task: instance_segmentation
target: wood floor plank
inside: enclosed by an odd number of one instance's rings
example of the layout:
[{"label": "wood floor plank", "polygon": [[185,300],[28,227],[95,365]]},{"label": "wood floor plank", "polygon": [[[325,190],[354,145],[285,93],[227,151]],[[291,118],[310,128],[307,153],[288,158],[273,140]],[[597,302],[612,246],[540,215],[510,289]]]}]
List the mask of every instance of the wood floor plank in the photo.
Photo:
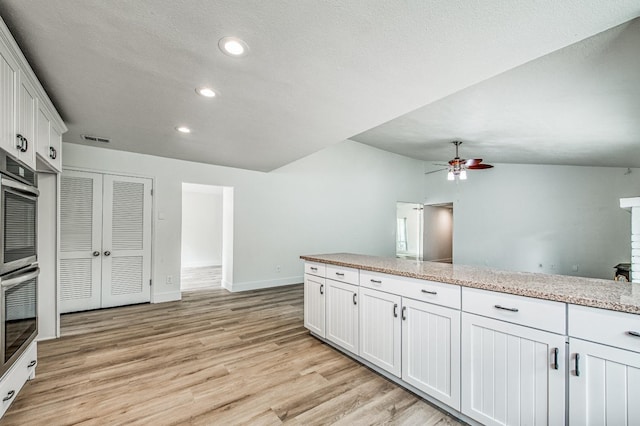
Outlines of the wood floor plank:
[{"label": "wood floor plank", "polygon": [[263,425],[298,424],[404,424],[449,425],[458,424],[455,420],[357,362],[311,336],[303,326],[303,286],[296,285],[249,292],[230,293],[221,288],[183,293],[183,301],[151,305],[145,304],[70,314],[62,316],[62,338],[39,343],[39,360],[36,379],[27,383],[3,418],[0,425],[185,425],[240,424]]}]

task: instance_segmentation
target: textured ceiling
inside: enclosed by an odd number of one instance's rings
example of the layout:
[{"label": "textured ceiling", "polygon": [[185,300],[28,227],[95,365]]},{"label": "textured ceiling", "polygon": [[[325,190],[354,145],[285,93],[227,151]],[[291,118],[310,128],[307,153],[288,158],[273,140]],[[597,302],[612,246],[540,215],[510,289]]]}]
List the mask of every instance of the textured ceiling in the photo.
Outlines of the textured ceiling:
[{"label": "textured ceiling", "polygon": [[351,139],[386,150],[425,160],[450,160],[456,151],[449,141],[462,139],[461,156],[469,158],[483,157],[485,162],[640,167],[640,22],[639,18],[557,51],[449,96],[356,136]]},{"label": "textured ceiling", "polygon": [[[81,143],[80,134],[111,137],[110,148],[264,171],[271,170],[419,108],[490,77],[632,19],[640,14],[638,0],[544,0],[534,1],[493,0],[489,2],[457,0],[228,1],[188,0],[0,0],[0,12],[68,125],[67,142]],[[225,57],[216,46],[222,36],[239,36],[250,45],[250,54],[242,58]],[[209,84],[220,93],[214,100],[196,96],[194,88]],[[185,124],[194,130],[190,135],[178,134],[173,128]]]}]

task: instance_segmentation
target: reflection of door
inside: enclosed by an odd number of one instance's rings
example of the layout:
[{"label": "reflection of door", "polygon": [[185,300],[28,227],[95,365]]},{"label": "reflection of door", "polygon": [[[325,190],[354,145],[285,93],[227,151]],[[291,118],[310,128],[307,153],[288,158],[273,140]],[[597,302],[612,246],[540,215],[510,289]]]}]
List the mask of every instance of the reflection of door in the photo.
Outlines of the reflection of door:
[{"label": "reflection of door", "polygon": [[140,178],[71,171],[64,171],[61,182],[61,253],[60,257],[61,293],[61,312],[67,312],[146,302],[150,301],[151,199],[151,180]]},{"label": "reflection of door", "polygon": [[397,202],[397,221],[396,244],[396,255],[399,257],[414,259],[422,259],[422,240],[423,236],[422,225],[422,204],[416,203]]}]

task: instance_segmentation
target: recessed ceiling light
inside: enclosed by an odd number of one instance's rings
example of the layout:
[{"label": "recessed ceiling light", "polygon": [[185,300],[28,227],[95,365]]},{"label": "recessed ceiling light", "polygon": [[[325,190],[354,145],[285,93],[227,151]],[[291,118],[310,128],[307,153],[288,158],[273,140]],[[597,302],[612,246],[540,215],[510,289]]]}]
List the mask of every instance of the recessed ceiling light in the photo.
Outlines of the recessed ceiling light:
[{"label": "recessed ceiling light", "polygon": [[222,52],[230,56],[234,57],[238,57],[245,56],[249,49],[247,44],[242,40],[238,38],[234,37],[224,37],[220,39],[218,45]]},{"label": "recessed ceiling light", "polygon": [[202,96],[206,97],[211,98],[216,96],[216,92],[212,89],[207,87],[196,88],[196,93],[197,93]]},{"label": "recessed ceiling light", "polygon": [[183,126],[178,126],[180,127],[176,127],[176,129],[178,132],[185,133],[190,133],[191,131],[191,129],[187,127]]}]

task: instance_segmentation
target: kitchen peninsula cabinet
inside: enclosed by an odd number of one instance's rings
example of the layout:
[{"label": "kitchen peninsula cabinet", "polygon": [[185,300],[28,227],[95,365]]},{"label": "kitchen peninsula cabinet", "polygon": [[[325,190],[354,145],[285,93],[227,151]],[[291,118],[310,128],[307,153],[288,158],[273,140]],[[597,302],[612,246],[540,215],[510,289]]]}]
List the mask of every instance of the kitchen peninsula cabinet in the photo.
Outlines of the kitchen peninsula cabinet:
[{"label": "kitchen peninsula cabinet", "polygon": [[[358,300],[359,318],[359,351],[345,350],[348,355],[469,424],[502,425],[520,424],[563,425],[640,424],[640,405],[635,403],[640,390],[640,293],[628,283],[583,278],[527,273],[517,273],[465,266],[339,253],[300,257],[305,260],[305,281],[309,276],[309,265],[319,270],[324,267],[333,274],[341,268],[352,268],[352,277],[359,276]],[[309,327],[315,337],[333,343]],[[341,351],[345,346],[335,344]]]},{"label": "kitchen peninsula cabinet", "polygon": [[304,326],[319,337],[325,338],[325,283],[324,272],[325,268],[324,265],[315,266],[312,264],[306,264],[306,270],[310,273],[305,273],[304,280]]},{"label": "kitchen peninsula cabinet", "polygon": [[357,285],[350,284],[327,279],[326,284],[326,338],[330,341],[340,346],[344,349],[354,354],[358,354],[359,336],[359,289]]}]

